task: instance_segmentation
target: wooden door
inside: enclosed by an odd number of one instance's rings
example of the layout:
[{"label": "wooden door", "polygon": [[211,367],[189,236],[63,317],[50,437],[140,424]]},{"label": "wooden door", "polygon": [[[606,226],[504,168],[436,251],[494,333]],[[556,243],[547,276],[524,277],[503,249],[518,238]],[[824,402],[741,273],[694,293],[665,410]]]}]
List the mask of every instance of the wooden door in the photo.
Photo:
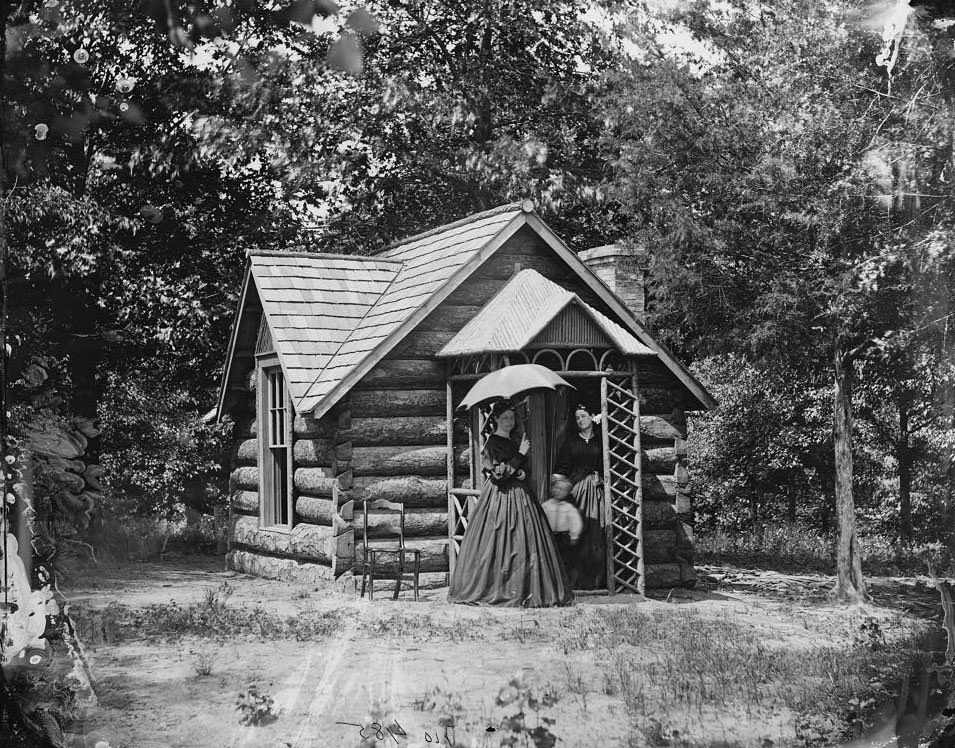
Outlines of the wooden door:
[{"label": "wooden door", "polygon": [[639,404],[635,374],[622,377],[604,377],[601,381],[601,426],[604,456],[605,518],[607,534],[607,569],[608,591],[612,594],[618,591],[644,592],[644,572],[642,518],[642,480],[639,429]]}]

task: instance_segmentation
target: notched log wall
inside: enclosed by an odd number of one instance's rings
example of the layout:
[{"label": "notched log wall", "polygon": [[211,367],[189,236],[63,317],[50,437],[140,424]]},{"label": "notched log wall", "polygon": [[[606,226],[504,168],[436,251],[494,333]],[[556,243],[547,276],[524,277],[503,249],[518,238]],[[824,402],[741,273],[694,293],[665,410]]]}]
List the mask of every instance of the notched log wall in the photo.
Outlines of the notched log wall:
[{"label": "notched log wall", "polygon": [[304,583],[333,578],[352,566],[354,535],[351,525],[351,505],[343,501],[342,484],[349,484],[350,476],[346,471],[351,447],[336,444],[336,422],[329,417],[316,420],[309,416],[296,415],[293,424],[293,494],[295,522],[291,530],[263,528],[259,526],[260,507],[258,462],[259,446],[255,416],[255,377],[253,368],[240,379],[244,386],[242,399],[235,405],[236,425],[234,432],[233,469],[230,481],[230,549],[226,560],[230,568],[252,574]]},{"label": "notched log wall", "polygon": [[[365,500],[386,499],[406,504],[406,545],[422,550],[424,580],[445,582],[448,565],[446,363],[434,356],[519,269],[533,268],[563,286],[576,290],[586,302],[605,313],[611,313],[531,231],[521,231],[367,374],[329,414],[320,419],[297,415],[293,424],[293,484],[296,528],[285,534],[258,529],[259,507],[253,359],[247,356],[248,374],[234,379],[230,389],[238,403],[231,410],[236,421],[233,470],[231,480],[232,543],[228,559],[231,568],[253,574],[302,582],[333,578],[350,567],[363,542]],[[673,377],[658,361],[639,364],[643,485],[644,552],[647,587],[690,585],[696,580],[692,564],[693,517],[686,465],[686,404],[673,386]],[[464,485],[470,472],[468,434],[461,421],[453,432],[455,485]],[[369,512],[369,543],[388,542],[396,529],[393,515]]]},{"label": "notched log wall", "polygon": [[659,372],[640,372],[650,380],[645,385],[639,374],[640,388],[643,509],[645,580],[647,587],[692,586],[697,579],[693,565],[693,540],[691,499],[688,488],[689,474],[686,468],[686,419],[677,394],[659,382]]}]

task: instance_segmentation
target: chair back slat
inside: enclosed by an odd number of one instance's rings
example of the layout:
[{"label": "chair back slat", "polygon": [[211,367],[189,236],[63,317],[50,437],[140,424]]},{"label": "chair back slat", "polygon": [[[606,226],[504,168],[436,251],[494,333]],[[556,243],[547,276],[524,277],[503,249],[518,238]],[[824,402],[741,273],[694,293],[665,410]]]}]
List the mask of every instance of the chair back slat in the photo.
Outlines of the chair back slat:
[{"label": "chair back slat", "polygon": [[[398,515],[398,531],[397,536],[399,549],[405,548],[404,536],[405,526],[405,510],[403,502],[395,502],[384,499],[370,500],[364,500],[363,515],[363,522],[364,526],[363,539],[363,546],[367,558],[367,550],[369,546],[368,523],[369,510],[373,510],[378,512],[396,514]],[[390,533],[388,537],[395,537]]]}]

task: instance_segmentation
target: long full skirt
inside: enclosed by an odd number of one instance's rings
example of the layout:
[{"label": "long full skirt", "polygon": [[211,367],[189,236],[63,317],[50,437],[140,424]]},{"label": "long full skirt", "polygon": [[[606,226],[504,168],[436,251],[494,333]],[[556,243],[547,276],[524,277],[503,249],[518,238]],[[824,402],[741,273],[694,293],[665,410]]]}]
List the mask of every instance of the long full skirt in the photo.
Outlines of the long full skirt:
[{"label": "long full skirt", "polygon": [[471,516],[457,557],[448,597],[451,602],[485,605],[532,607],[545,607],[571,604],[573,593],[543,509],[521,483],[514,483],[503,490],[488,481]]},{"label": "long full skirt", "polygon": [[606,587],[606,528],[604,520],[604,492],[594,474],[589,474],[573,485],[572,498],[580,513],[584,523],[584,527],[580,537],[576,555],[577,565],[575,579],[578,589],[602,589]]}]

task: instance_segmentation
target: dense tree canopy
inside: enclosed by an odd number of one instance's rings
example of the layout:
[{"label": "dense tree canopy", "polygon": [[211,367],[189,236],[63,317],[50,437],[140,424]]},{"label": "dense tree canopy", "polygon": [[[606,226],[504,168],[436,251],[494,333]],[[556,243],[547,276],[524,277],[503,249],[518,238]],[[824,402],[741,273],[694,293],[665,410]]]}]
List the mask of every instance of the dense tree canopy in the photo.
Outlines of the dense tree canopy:
[{"label": "dense tree canopy", "polygon": [[[757,518],[803,516],[830,530],[854,485],[867,518],[881,500],[894,520],[878,525],[916,541],[922,517],[954,509],[950,303],[954,266],[951,247],[952,94],[949,32],[923,17],[888,51],[861,4],[788,2],[772,7],[743,2],[682,4],[665,13],[638,3],[596,3],[583,15],[577,3],[511,1],[474,9],[437,0],[381,0],[335,9],[330,2],[147,4],[131,14],[108,2],[50,2],[8,8],[4,81],[4,193],[14,380],[34,364],[47,370],[44,386],[17,390],[19,423],[97,413],[103,418],[102,456],[112,496],[135,510],[176,510],[186,499],[208,508],[216,496],[216,437],[197,417],[211,407],[247,248],[308,247],[364,254],[411,233],[514,198],[528,196],[575,249],[618,240],[650,250],[650,323],[730,404],[702,430],[698,459],[706,502],[731,499],[746,508],[733,514],[742,529]],[[761,439],[727,443],[724,433],[755,413],[766,415]],[[828,422],[837,412],[841,420],[835,439]],[[845,472],[855,454],[856,477]]]}]

